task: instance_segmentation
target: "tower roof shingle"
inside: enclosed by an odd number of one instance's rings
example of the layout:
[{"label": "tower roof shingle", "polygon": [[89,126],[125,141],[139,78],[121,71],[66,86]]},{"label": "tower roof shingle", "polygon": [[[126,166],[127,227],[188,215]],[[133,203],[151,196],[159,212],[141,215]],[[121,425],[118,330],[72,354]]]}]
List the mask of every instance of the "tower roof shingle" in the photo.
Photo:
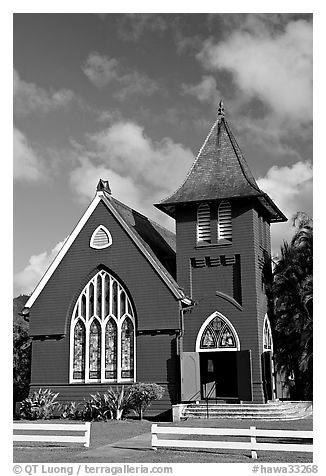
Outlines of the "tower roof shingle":
[{"label": "tower roof shingle", "polygon": [[182,185],[170,196],[159,203],[154,205],[169,215],[174,217],[176,205],[184,203],[250,197],[258,199],[267,210],[271,221],[283,221],[287,219],[266,193],[260,190],[253,176],[236,140],[224,116],[224,111],[222,103],[220,103],[218,116]]}]

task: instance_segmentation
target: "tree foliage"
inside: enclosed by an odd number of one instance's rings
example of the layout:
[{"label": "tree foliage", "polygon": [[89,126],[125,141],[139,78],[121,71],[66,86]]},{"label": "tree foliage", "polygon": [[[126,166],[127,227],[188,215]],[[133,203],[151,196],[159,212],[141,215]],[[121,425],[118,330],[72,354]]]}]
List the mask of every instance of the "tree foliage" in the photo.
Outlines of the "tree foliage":
[{"label": "tree foliage", "polygon": [[13,389],[14,403],[17,401],[21,401],[27,397],[29,391],[31,360],[31,340],[29,336],[29,323],[21,316],[19,314],[23,309],[28,298],[26,295],[22,295],[13,299]]},{"label": "tree foliage", "polygon": [[298,212],[293,218],[293,224],[295,228],[295,233],[290,243],[284,242],[281,248],[280,256],[275,265],[273,276],[273,285],[272,289],[274,309],[274,343],[277,368],[283,371],[284,375],[294,377],[294,386],[292,390],[291,399],[312,399],[313,321],[313,223],[311,218],[302,212]]}]

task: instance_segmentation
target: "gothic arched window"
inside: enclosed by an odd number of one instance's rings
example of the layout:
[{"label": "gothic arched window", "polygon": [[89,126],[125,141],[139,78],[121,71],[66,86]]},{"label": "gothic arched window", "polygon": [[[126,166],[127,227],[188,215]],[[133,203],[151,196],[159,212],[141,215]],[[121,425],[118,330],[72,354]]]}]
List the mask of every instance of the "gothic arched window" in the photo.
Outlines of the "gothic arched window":
[{"label": "gothic arched window", "polygon": [[271,328],[269,320],[267,316],[266,315],[264,320],[263,337],[263,351],[273,351],[273,344]]},{"label": "gothic arched window", "polygon": [[196,348],[196,352],[207,351],[240,350],[240,343],[236,332],[230,321],[219,313],[215,312],[204,322],[197,336]]},{"label": "gothic arched window", "polygon": [[223,200],[220,204],[218,208],[218,240],[224,239],[230,241],[232,240],[232,219],[231,206],[228,201]]},{"label": "gothic arched window", "polygon": [[210,243],[211,241],[211,235],[210,212],[210,208],[209,204],[205,203],[203,203],[198,207],[197,214],[197,241],[200,242],[206,242]]},{"label": "gothic arched window", "polygon": [[72,316],[70,335],[70,351],[71,355],[70,374],[70,382],[114,382],[133,381],[135,377],[135,317],[132,305],[126,291],[120,283],[106,271],[102,270],[97,273],[87,284],[82,291],[76,302]]}]

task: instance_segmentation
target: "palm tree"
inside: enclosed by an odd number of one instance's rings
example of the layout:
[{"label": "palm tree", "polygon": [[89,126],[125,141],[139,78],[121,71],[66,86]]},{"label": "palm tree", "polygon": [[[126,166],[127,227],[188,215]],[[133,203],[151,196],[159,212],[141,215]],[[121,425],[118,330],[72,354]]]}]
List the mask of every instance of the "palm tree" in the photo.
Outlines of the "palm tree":
[{"label": "palm tree", "polygon": [[277,261],[274,268],[272,289],[274,309],[274,316],[273,320],[274,330],[276,366],[288,376],[293,375],[295,383],[293,398],[300,399],[312,399],[312,350],[313,338],[312,334],[313,322],[312,306],[313,298],[313,270],[312,266],[313,256],[313,228],[312,219],[302,212],[298,212],[293,218],[293,223],[296,229],[290,244],[284,242],[281,250],[280,257]]}]

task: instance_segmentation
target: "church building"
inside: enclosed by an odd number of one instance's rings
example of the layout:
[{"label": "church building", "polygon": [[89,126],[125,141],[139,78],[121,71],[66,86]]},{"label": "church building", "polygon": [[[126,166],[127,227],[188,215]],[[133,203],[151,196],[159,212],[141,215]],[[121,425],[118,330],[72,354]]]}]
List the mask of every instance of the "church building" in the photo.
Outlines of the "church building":
[{"label": "church building", "polygon": [[117,200],[107,181],[100,180],[93,200],[26,303],[25,313],[29,313],[32,350],[31,392],[43,387],[59,393],[59,402],[81,402],[93,393],[106,391],[110,386],[127,385],[136,382],[155,382],[165,388],[163,399],[153,403],[150,409],[152,415],[161,416],[168,413],[174,404],[211,398],[218,401],[263,403],[275,399],[272,332],[267,312],[266,284],[271,277],[270,258],[270,227],[271,223],[287,221],[285,216],[266,193],[259,188],[231,131],[220,102],[217,118],[184,181],[172,195],[154,206],[176,220],[175,234]]}]

